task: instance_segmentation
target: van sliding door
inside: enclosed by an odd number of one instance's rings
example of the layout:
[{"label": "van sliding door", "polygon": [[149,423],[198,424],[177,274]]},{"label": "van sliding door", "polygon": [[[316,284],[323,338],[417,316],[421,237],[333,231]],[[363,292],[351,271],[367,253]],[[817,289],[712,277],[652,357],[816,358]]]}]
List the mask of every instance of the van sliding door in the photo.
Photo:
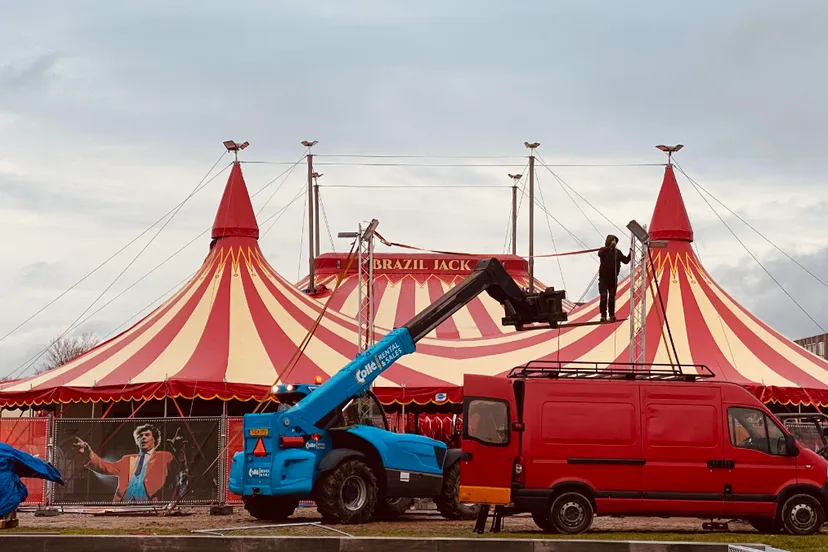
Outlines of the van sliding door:
[{"label": "van sliding door", "polygon": [[724,506],[725,469],[722,443],[727,437],[722,424],[720,388],[715,387],[664,384],[641,385],[642,419],[645,464],[643,468],[643,496],[645,509],[654,513],[703,515],[720,513]]}]

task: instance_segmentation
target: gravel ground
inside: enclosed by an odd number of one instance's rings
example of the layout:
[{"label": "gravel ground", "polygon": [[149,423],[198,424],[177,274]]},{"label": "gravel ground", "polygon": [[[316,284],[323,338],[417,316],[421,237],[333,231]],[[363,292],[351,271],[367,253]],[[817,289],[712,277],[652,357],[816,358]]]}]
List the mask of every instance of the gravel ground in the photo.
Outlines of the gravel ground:
[{"label": "gravel ground", "polygon": [[[137,533],[168,532],[185,532],[201,529],[233,528],[268,525],[273,523],[260,522],[249,516],[243,507],[235,506],[233,514],[224,516],[212,516],[203,508],[181,509],[185,516],[163,516],[153,515],[107,516],[67,513],[52,517],[36,517],[30,512],[18,513],[21,529],[45,531],[80,530],[85,532],[132,531]],[[337,526],[337,528],[356,535],[383,534],[400,534],[430,536],[438,534],[461,536],[465,533],[472,537],[473,522],[453,522],[444,520],[438,513],[413,510],[397,522],[373,523],[361,526]],[[607,518],[596,518],[591,532],[702,532],[702,520],[681,518]],[[506,517],[504,529],[511,533],[536,532],[540,531],[529,516]],[[303,508],[297,510],[289,522],[319,522],[319,516],[314,508]],[[290,534],[325,534],[325,529],[309,527],[289,530]],[[731,530],[754,532],[749,526],[738,523],[730,523]]]}]

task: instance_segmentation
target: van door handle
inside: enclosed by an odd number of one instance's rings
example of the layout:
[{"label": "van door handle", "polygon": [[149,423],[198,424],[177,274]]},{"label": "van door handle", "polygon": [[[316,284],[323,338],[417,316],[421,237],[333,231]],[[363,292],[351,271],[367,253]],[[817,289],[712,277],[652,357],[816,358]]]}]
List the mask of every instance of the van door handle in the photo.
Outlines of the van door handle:
[{"label": "van door handle", "polygon": [[461,455],[461,459],[464,461],[471,461],[472,459],[472,453],[470,452],[463,452]]},{"label": "van door handle", "polygon": [[708,460],[707,465],[709,469],[731,469],[735,467],[735,462],[732,460]]}]

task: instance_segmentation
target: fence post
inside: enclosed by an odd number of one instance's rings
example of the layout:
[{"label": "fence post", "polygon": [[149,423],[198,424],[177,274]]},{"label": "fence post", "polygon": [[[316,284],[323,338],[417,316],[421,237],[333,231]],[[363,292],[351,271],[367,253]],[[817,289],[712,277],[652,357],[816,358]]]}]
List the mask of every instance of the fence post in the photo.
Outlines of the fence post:
[{"label": "fence post", "polygon": [[226,504],[227,488],[227,452],[228,430],[227,403],[223,402],[222,414],[220,419],[219,450],[219,478],[218,476],[219,485],[217,492],[217,504],[210,508],[210,515],[229,515],[233,513],[233,507]]}]

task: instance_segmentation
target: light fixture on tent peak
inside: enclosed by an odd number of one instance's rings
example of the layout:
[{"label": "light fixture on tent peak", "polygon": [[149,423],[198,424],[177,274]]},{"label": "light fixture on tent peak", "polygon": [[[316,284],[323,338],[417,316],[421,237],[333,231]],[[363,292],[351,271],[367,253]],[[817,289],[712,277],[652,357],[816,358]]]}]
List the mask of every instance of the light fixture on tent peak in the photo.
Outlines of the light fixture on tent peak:
[{"label": "light fixture on tent peak", "polygon": [[681,150],[684,146],[682,144],[678,144],[674,146],[668,146],[661,144],[663,145],[657,145],[656,148],[668,154],[668,166],[671,165],[671,160],[672,154],[677,152]]},{"label": "light fixture on tent peak", "polygon": [[240,144],[232,140],[228,140],[223,142],[223,144],[228,151],[234,153],[235,157],[235,162],[238,162],[238,155],[239,151],[246,149],[249,145],[248,140]]}]

